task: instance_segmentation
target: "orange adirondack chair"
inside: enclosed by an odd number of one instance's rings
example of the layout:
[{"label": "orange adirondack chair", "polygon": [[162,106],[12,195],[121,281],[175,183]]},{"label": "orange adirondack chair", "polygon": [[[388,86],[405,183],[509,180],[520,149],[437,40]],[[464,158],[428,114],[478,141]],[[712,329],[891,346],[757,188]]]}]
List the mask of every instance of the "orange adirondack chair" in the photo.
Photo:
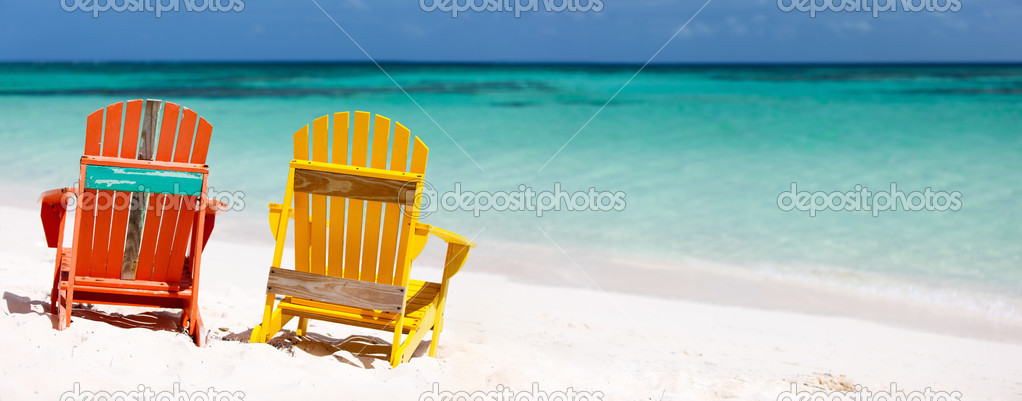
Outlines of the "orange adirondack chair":
[{"label": "orange adirondack chair", "polygon": [[[208,167],[205,162],[212,129],[210,124],[191,110],[174,103],[155,100],[132,100],[112,104],[89,115],[87,120],[85,146],[80,165],[80,177],[77,187],[51,190],[42,194],[41,217],[48,246],[57,250],[50,310],[58,316],[58,329],[63,331],[70,323],[73,302],[182,309],[181,323],[200,347],[205,338],[198,306],[198,292],[201,252],[213,227],[217,206],[206,198]],[[66,210],[74,208],[75,212],[72,248],[63,247]]]}]

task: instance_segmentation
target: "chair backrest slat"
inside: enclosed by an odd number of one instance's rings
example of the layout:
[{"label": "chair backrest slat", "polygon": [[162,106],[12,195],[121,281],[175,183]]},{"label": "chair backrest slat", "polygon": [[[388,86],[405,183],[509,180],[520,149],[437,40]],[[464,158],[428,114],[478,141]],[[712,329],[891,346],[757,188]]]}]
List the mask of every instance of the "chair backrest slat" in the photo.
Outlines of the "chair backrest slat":
[{"label": "chair backrest slat", "polygon": [[[122,270],[125,251],[125,242],[130,214],[130,209],[126,206],[130,206],[134,193],[119,191],[115,193],[114,203],[121,206],[114,209],[111,220],[111,230],[107,254],[106,277],[119,277]],[[138,144],[139,125],[141,120],[143,101],[138,99],[127,102],[124,120],[120,154],[120,158],[135,158]]]},{"label": "chair backrest slat", "polygon": [[[414,205],[404,207],[404,219],[401,225],[400,244],[398,248],[398,255],[393,284],[407,287],[408,283],[411,257],[407,252],[408,248],[406,245],[418,219],[419,213],[419,205]],[[421,174],[425,173],[427,159],[428,153],[428,149],[425,145],[418,137],[414,137],[411,160],[409,168],[409,173]]]},{"label": "chair backrest slat", "polygon": [[174,162],[185,163],[189,162],[191,147],[194,137],[198,116],[194,111],[186,108],[182,113],[182,117],[180,121],[179,130],[176,141],[176,145],[172,159]]},{"label": "chair backrest slat", "polygon": [[[85,190],[79,203],[76,213],[81,213],[82,217],[80,221],[80,233],[78,237],[77,247],[85,251],[78,251],[76,258],[77,267],[76,274],[87,275],[91,274],[91,251],[93,243],[93,231],[95,223],[95,206],[98,190]],[[89,115],[87,119],[84,155],[100,155],[103,125],[104,109],[100,109]]]},{"label": "chair backrest slat", "polygon": [[[174,228],[166,235],[161,231],[160,240],[163,248],[169,248],[169,256],[161,267],[166,272],[165,281],[174,282],[180,282],[183,269],[174,267],[183,266],[189,243],[189,239],[194,221],[197,197],[193,196],[170,195],[167,200],[173,199],[172,203],[179,206],[170,212],[170,214],[162,217],[176,221]],[[182,113],[175,151],[173,158],[173,162],[188,163],[190,159],[192,145],[195,135],[198,118],[197,113],[192,110],[185,108]]]},{"label": "chair backrest slat", "polygon": [[121,144],[120,158],[135,159],[137,154],[139,138],[139,133],[143,107],[143,100],[137,98],[136,100],[128,101],[125,110],[125,114]]},{"label": "chair backrest slat", "polygon": [[[359,269],[361,256],[363,234],[362,230],[363,224],[365,201],[353,199],[348,199],[348,217],[346,223],[346,229],[345,260],[342,277],[350,279],[359,279]],[[355,112],[353,118],[352,141],[350,166],[368,167],[368,163],[370,115],[365,112]],[[335,132],[335,136],[339,134]]]},{"label": "chair backrest slat", "polygon": [[[311,194],[310,198],[311,206],[310,212],[311,216],[310,239],[310,272],[321,275],[326,274],[327,234],[327,197],[323,195]],[[312,156],[311,160],[321,162],[328,162],[329,116],[323,116],[314,120],[312,134]]]},{"label": "chair backrest slat", "polygon": [[[124,253],[122,260],[121,279],[136,279],[136,268],[138,263],[142,236],[142,226],[146,210],[142,208],[149,203],[149,196],[144,193],[131,193],[130,208],[125,236]],[[163,102],[158,100],[146,99],[143,106],[143,113],[137,146],[137,153],[133,153],[137,160],[152,160],[154,157],[156,141],[156,129],[159,112]],[[121,157],[132,158],[132,153],[126,151],[133,150],[125,147]],[[131,108],[129,105],[129,116]]]},{"label": "chair backrest slat", "polygon": [[[376,282],[383,284],[393,284],[397,251],[397,246],[399,242],[400,222],[402,216],[401,212],[404,204],[389,203],[385,205],[383,226],[382,230],[378,272]],[[399,123],[395,121],[394,128],[392,153],[390,160],[390,171],[407,171],[407,159],[410,131]]]},{"label": "chair backrest slat", "polygon": [[115,157],[118,155],[120,140],[122,123],[123,103],[117,103],[109,105],[106,109],[105,125],[102,148],[102,156]]},{"label": "chair backrest slat", "polygon": [[[144,225],[136,275],[136,279],[158,281],[165,278],[165,271],[161,271],[156,268],[156,261],[160,258],[165,258],[170,255],[166,253],[158,253],[158,241],[161,230],[171,230],[169,219],[164,219],[170,203],[170,197],[165,194],[152,194],[149,198],[144,221]],[[177,123],[180,117],[180,106],[172,102],[165,102],[160,127],[156,144],[154,160],[161,161],[171,161],[177,128]]]},{"label": "chair backrest slat", "polygon": [[97,156],[101,155],[101,146],[105,108],[103,109],[97,110],[87,117],[86,136],[84,151],[84,155],[90,155]]},{"label": "chair backrest slat", "polygon": [[[159,230],[154,236],[143,237],[143,242],[155,240],[151,281],[168,281],[172,243],[176,227],[178,212],[182,201],[180,196],[164,194],[162,206],[158,214]],[[179,105],[168,102],[165,108],[156,156],[156,161],[177,161],[174,157],[174,152],[178,130],[182,131],[180,136],[189,135],[187,124],[187,117],[181,118],[182,109]],[[153,221],[147,219],[147,226]]]},{"label": "chair backrest slat", "polygon": [[164,109],[158,140],[158,144],[156,150],[155,160],[160,161],[171,161],[173,153],[181,107],[177,103],[166,102]]},{"label": "chair backrest slat", "polygon": [[[197,125],[193,147],[190,162],[193,164],[206,164],[206,160],[212,133],[212,125],[204,118],[200,117]],[[196,255],[196,250],[192,249],[196,242],[195,240],[198,235],[198,216],[194,221],[188,243],[189,255]],[[202,242],[204,246],[212,227],[212,219],[207,218],[204,222],[205,232],[205,237]]]},{"label": "chair backrest slat", "polygon": [[[295,236],[295,258],[296,270],[303,272],[310,272],[310,260],[309,243],[311,232],[310,226],[309,203],[308,195],[304,193],[294,193]],[[293,155],[295,159],[308,160],[309,156],[309,150],[308,125],[294,135],[294,150]]]},{"label": "chair backrest slat", "polygon": [[205,164],[207,156],[212,130],[211,124],[205,119],[200,117],[196,131],[193,148],[191,154],[190,164]]},{"label": "chair backrest slat", "polygon": [[[364,220],[363,245],[361,262],[360,280],[376,283],[377,275],[379,248],[380,224],[383,204],[377,201],[367,201],[366,206]],[[390,125],[390,120],[377,114],[373,121],[372,147],[370,161],[370,167],[378,169],[386,169],[389,143]]]},{"label": "chair backrest slat", "polygon": [[[329,241],[327,275],[337,277],[343,277],[344,256],[345,246],[346,199],[342,197],[331,197],[329,205],[330,220],[329,227]],[[333,122],[333,129],[331,163],[348,165],[348,144],[349,120],[350,116],[348,112],[334,113]]]},{"label": "chair backrest slat", "polygon": [[[113,210],[114,192],[102,190],[97,192],[93,240],[93,246],[91,252],[90,268],[92,276],[107,277],[112,277],[112,273],[106,269]],[[101,148],[101,156],[117,157],[121,129],[121,120],[123,108],[123,103],[116,103],[106,107],[103,140]]]}]

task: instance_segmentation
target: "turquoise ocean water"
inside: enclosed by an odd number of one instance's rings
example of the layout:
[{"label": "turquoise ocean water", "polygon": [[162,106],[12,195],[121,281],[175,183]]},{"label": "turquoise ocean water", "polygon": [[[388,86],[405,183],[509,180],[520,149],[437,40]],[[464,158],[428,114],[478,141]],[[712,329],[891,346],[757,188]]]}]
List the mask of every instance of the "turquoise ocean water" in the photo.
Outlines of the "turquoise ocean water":
[{"label": "turquoise ocean water", "polygon": [[[459,186],[462,191],[518,191],[523,184],[535,191],[607,191],[624,193],[624,210],[568,212],[491,211],[437,210],[424,220],[475,237],[480,244],[510,242],[562,247],[568,255],[589,250],[672,261],[704,260],[777,275],[818,276],[831,281],[857,273],[950,289],[971,289],[1010,298],[1022,298],[1022,66],[652,66],[641,73],[604,108],[604,104],[637,71],[637,66],[390,65],[384,67],[407,94],[372,64],[45,64],[0,65],[0,167],[5,185],[30,191],[5,191],[3,201],[30,205],[38,191],[75,182],[86,114],[110,103],[133,98],[159,98],[184,104],[208,119],[215,129],[209,158],[217,191],[244,191],[246,208],[224,223],[263,222],[266,202],[280,202],[290,151],[290,134],[317,116],[344,110],[368,110],[402,122],[430,146],[428,181],[440,195]],[[826,210],[813,217],[807,212],[780,210],[776,198],[793,184],[806,191],[852,191],[856,185],[887,192],[892,182],[905,193],[927,189],[961,193],[958,211],[890,211],[879,213]]]}]

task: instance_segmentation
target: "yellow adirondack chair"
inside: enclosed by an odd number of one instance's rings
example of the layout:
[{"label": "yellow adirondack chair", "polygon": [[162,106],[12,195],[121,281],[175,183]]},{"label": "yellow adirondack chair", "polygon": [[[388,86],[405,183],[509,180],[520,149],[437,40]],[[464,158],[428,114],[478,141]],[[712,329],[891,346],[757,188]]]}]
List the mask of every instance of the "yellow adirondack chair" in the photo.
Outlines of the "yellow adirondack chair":
[{"label": "yellow adirondack chair", "polygon": [[[270,204],[269,222],[276,240],[275,252],[269,273],[263,321],[252,330],[250,343],[266,342],[294,317],[299,317],[297,335],[305,335],[309,318],[394,332],[390,361],[394,367],[410,358],[428,330],[433,330],[428,354],[435,357],[439,335],[442,331],[445,301],[450,279],[461,269],[474,243],[459,235],[418,222],[419,210],[428,150],[418,137],[414,137],[410,165],[408,159],[410,131],[398,122],[394,124],[389,168],[387,161],[391,122],[387,117],[355,111],[349,161],[349,112],[334,113],[331,147],[329,115],[313,120],[310,137],[308,124],[294,134],[294,159],[291,163],[282,205]],[[409,267],[424,247],[429,233],[443,239],[448,245],[442,280],[437,283],[409,279]],[[295,261],[293,270],[280,268],[290,218],[295,219],[294,238]],[[283,300],[276,302],[275,295],[283,295]],[[309,158],[310,138],[313,151]]]}]

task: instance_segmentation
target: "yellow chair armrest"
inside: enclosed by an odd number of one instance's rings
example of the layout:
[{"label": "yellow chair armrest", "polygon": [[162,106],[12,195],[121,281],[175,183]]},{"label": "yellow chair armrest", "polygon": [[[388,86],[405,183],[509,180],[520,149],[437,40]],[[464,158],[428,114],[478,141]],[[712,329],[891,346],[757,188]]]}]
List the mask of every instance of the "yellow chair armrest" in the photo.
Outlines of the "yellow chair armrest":
[{"label": "yellow chair armrest", "polygon": [[[268,218],[271,231],[275,238],[277,234],[277,230],[279,223],[280,214],[283,208],[281,204],[271,203],[268,205],[269,209],[269,218]],[[294,219],[294,214],[293,209],[288,209],[289,214],[289,218]]]},{"label": "yellow chair armrest", "polygon": [[416,234],[421,235],[432,234],[443,240],[449,244],[463,245],[472,248],[476,247],[476,244],[463,236],[428,224],[421,223],[417,223],[416,230]]},{"label": "yellow chair armrest", "polygon": [[[460,235],[428,224],[417,223],[414,237],[417,241],[418,252],[425,243],[426,237],[430,234],[434,235],[445,241],[448,245],[447,255],[445,256],[443,279],[442,286],[446,287],[448,280],[460,271],[466,260],[470,248],[476,247],[475,243]],[[417,252],[412,255],[418,255]]]}]

